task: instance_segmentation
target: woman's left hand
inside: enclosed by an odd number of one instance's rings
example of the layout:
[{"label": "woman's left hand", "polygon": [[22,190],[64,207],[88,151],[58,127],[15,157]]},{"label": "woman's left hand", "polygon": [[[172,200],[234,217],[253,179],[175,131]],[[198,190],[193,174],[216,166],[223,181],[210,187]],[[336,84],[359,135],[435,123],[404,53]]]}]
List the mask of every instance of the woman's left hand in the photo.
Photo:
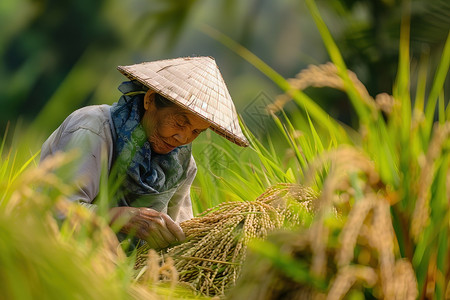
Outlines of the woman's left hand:
[{"label": "woman's left hand", "polygon": [[125,223],[121,229],[122,232],[129,234],[135,234],[135,236],[141,239],[146,240],[150,247],[154,249],[160,249],[168,247],[170,245],[183,241],[185,237],[184,233],[180,226],[173,221],[167,214],[149,208],[123,207],[113,207],[110,211],[112,217],[111,224],[113,224],[119,220],[123,220]]}]

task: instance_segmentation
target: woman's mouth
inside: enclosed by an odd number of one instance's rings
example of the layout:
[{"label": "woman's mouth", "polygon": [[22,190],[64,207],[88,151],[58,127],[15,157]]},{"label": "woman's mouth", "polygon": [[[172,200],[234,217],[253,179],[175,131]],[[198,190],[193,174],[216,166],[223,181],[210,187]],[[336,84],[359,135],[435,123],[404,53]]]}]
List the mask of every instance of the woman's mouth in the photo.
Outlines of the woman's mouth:
[{"label": "woman's mouth", "polygon": [[168,150],[169,150],[169,152],[176,148],[176,146],[174,146],[164,141],[162,141],[165,149]]}]

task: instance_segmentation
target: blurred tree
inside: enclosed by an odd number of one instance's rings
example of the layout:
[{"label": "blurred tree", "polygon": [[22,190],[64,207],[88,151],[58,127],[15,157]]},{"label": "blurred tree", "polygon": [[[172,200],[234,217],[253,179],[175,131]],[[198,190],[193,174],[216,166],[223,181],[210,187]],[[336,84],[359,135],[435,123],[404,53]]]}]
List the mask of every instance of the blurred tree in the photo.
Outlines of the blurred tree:
[{"label": "blurred tree", "polygon": [[[129,1],[107,0],[95,1],[79,0],[5,0],[0,3],[0,55],[2,62],[0,69],[0,131],[8,120],[16,120],[20,115],[29,121],[39,115],[33,124],[47,135],[74,109],[90,103],[111,103],[117,100],[116,86],[123,78],[115,69],[116,65],[127,64],[176,56],[213,55],[217,60],[239,109],[248,106],[263,90],[270,98],[280,92],[270,81],[227,49],[198,30],[203,24],[207,24],[226,34],[249,49],[286,77],[292,77],[310,63],[322,63],[328,60],[318,33],[302,2],[291,0],[272,1],[200,0],[179,1],[173,0],[135,0]],[[319,4],[350,69],[354,70],[366,85],[372,95],[389,90],[394,79],[397,62],[398,34],[401,0],[344,0],[322,1],[318,0]],[[447,0],[412,0],[412,34],[414,53],[420,53],[428,49],[430,57],[440,47],[449,27],[449,5]],[[345,95],[324,90],[321,104],[333,115],[348,123],[349,106]]]},{"label": "blurred tree", "polygon": [[[5,121],[15,116],[22,115],[27,118],[34,117],[54,92],[56,87],[60,86],[67,75],[89,46],[94,45],[103,51],[118,45],[118,40],[109,23],[103,20],[100,13],[105,1],[69,0],[62,1],[50,0],[46,1],[38,0],[20,4],[30,8],[34,8],[35,13],[30,15],[21,29],[4,42],[4,47],[1,56],[3,63],[1,68],[0,93],[2,108],[0,115],[1,125],[4,126]],[[8,32],[8,26],[4,31]],[[19,6],[17,10],[23,9]]]},{"label": "blurred tree", "polygon": [[[336,38],[349,68],[357,72],[362,79],[369,91],[373,95],[383,92],[390,92],[395,78],[397,69],[399,36],[402,13],[402,6],[408,1],[394,0],[340,0],[334,2],[334,10],[346,20],[346,26],[342,33]],[[411,0],[411,57],[416,60],[422,55],[439,56],[450,28],[450,3],[446,0]]]},{"label": "blurred tree", "polygon": [[[434,74],[446,39],[450,28],[450,2],[443,0],[413,0],[409,1],[397,0],[341,0],[325,1],[318,1],[322,12],[327,16],[326,21],[349,69],[355,72],[365,85],[372,96],[385,92],[390,93],[397,74],[400,25],[402,14],[406,12],[403,5],[411,5],[410,10],[411,14],[410,18],[411,60],[412,64],[411,79],[416,80],[418,63],[421,58],[427,57],[429,62],[428,70],[429,74]],[[355,120],[353,110],[345,94],[327,89],[305,91],[320,103],[332,116],[345,123],[350,124]],[[447,78],[445,90],[450,92],[450,78]],[[411,91],[415,91],[415,85],[413,80]]]}]

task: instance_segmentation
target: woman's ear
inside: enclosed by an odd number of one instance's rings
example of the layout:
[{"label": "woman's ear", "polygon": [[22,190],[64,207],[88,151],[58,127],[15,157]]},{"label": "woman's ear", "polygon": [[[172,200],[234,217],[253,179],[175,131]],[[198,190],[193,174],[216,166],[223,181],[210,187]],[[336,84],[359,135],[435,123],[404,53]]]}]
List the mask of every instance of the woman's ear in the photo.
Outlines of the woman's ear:
[{"label": "woman's ear", "polygon": [[146,93],[144,97],[144,108],[146,111],[153,105],[154,105],[155,96],[155,92],[153,90],[149,89]]}]

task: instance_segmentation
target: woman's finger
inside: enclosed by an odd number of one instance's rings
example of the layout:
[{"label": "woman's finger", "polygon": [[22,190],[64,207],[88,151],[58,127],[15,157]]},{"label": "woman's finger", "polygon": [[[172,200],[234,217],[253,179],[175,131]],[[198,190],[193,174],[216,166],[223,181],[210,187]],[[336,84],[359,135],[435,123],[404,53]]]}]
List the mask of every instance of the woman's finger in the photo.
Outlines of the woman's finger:
[{"label": "woman's finger", "polygon": [[139,230],[139,234],[138,237],[145,240],[150,241],[158,248],[166,248],[169,244],[169,243],[161,233],[159,227],[147,223],[148,221],[143,222],[148,224],[144,225],[146,226],[141,226]]},{"label": "woman's finger", "polygon": [[167,222],[166,222],[164,217],[160,215],[161,216],[153,217],[148,217],[147,221],[150,222],[149,227],[149,234],[153,234],[158,238],[164,240],[166,244],[171,244],[175,243],[179,241],[176,236],[173,235],[171,231],[167,228]]},{"label": "woman's finger", "polygon": [[178,242],[178,241],[177,237],[172,234],[165,225],[164,227],[157,228],[159,229],[159,232],[164,239],[164,240],[170,244],[173,244]]},{"label": "woman's finger", "polygon": [[185,236],[180,226],[173,221],[168,215],[149,208],[139,208],[139,212],[134,215],[130,222],[132,227],[136,228],[137,237],[149,241],[155,247],[164,248],[170,245],[184,240]]},{"label": "woman's finger", "polygon": [[167,215],[164,214],[163,216],[166,226],[166,227],[170,232],[176,239],[176,241],[180,242],[184,240],[185,239],[185,235],[181,227],[176,223]]}]

